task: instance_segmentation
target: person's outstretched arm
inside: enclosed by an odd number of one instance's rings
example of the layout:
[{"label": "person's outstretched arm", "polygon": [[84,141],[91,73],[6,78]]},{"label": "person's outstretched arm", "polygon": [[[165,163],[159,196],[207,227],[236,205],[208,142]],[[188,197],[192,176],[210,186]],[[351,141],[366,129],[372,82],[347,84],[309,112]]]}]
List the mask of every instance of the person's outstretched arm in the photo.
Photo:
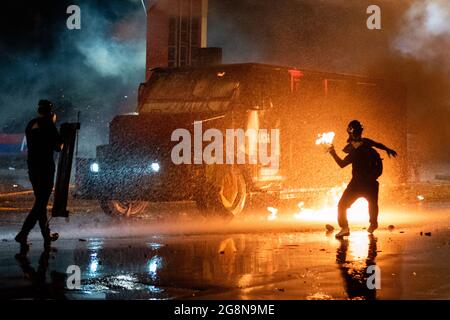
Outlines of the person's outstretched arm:
[{"label": "person's outstretched arm", "polygon": [[382,150],[386,151],[386,152],[390,158],[391,156],[395,157],[397,156],[397,152],[394,150],[389,148],[383,144],[370,139],[365,138],[367,139],[366,140],[370,145],[371,146],[379,149]]},{"label": "person's outstretched arm", "polygon": [[328,151],[331,155],[337,164],[342,168],[343,168],[350,164],[351,162],[350,155],[348,155],[343,159],[340,158],[337,154],[334,148],[334,146],[331,146],[328,150]]}]

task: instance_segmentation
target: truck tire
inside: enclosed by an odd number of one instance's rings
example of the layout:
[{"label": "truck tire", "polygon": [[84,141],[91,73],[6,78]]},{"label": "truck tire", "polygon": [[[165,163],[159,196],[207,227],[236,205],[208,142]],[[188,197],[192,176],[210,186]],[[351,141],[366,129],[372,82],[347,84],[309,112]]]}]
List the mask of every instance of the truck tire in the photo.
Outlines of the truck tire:
[{"label": "truck tire", "polygon": [[224,219],[229,220],[243,212],[248,201],[248,196],[246,180],[238,168],[234,167],[223,167],[215,171],[213,179],[206,179],[200,191],[196,196],[195,199],[198,209],[206,216],[216,216]]},{"label": "truck tire", "polygon": [[105,214],[112,216],[116,216],[127,217],[127,218],[141,214],[144,212],[148,205],[148,202],[144,201],[131,201],[109,200],[100,200],[100,205]]}]

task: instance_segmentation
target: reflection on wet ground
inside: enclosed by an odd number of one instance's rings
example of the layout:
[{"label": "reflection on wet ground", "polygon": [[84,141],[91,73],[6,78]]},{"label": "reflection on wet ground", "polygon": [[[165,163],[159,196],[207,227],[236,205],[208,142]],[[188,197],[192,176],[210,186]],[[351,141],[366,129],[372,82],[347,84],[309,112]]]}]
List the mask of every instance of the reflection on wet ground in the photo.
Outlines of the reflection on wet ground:
[{"label": "reflection on wet ground", "polygon": [[[432,237],[420,236],[418,229],[409,229],[405,232],[381,230],[375,236],[369,236],[365,230],[353,232],[348,239],[338,241],[331,235],[324,232],[277,232],[229,234],[159,235],[131,238],[112,238],[60,239],[53,250],[40,251],[41,243],[36,240],[29,252],[16,255],[18,247],[10,241],[1,243],[0,278],[0,298],[113,299],[172,299],[177,298],[194,299],[356,299],[443,298],[449,298],[450,294],[448,268],[450,260],[448,255],[450,231],[445,227],[434,232]],[[69,265],[78,265],[81,269],[81,288],[77,290],[66,289],[66,270]],[[381,290],[370,290],[367,286],[368,277],[367,268],[375,264],[381,269]]]},{"label": "reflection on wet ground", "polygon": [[[381,214],[381,227],[372,238],[363,228],[366,222],[360,225],[352,224],[352,234],[347,240],[337,241],[332,233],[326,233],[323,221],[317,224],[280,217],[275,221],[268,221],[264,215],[253,220],[247,217],[226,224],[192,217],[192,212],[177,205],[164,213],[165,221],[156,220],[151,217],[128,220],[112,219],[95,210],[88,213],[72,214],[70,222],[58,220],[52,222],[52,227],[62,235],[51,250],[41,250],[42,244],[38,230],[31,235],[32,246],[28,252],[19,252],[19,246],[12,240],[23,219],[25,214],[11,213],[0,215],[0,298],[35,299],[191,299],[450,299],[450,255],[450,216],[449,205],[434,206],[421,206],[413,211],[405,207]],[[71,290],[66,288],[67,268],[71,265],[78,265],[81,271],[81,289]],[[381,290],[369,290],[367,286],[371,274],[366,271],[375,264],[380,270]]]},{"label": "reflection on wet ground", "polygon": [[[353,240],[352,246],[354,247],[351,253],[352,255],[351,259],[348,259],[348,255],[350,240],[346,239],[339,240],[340,244],[337,250],[336,260],[343,280],[344,280],[344,286],[349,299],[362,299],[371,300],[376,299],[376,290],[374,290],[372,286],[368,286],[369,277],[373,274],[367,269],[371,266],[376,266],[377,246],[377,239],[372,235],[359,235],[358,239]],[[367,249],[367,257],[362,251]]]}]

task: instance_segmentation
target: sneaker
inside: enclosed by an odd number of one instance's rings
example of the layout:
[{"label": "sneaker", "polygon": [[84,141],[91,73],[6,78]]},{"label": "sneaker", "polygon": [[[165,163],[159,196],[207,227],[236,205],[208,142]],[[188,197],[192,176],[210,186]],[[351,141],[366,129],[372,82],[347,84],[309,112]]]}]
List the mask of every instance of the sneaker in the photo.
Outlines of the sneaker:
[{"label": "sneaker", "polygon": [[16,235],[15,240],[17,242],[22,246],[26,246],[27,244],[27,234],[21,231]]},{"label": "sneaker", "polygon": [[378,225],[372,224],[371,224],[368,229],[367,228],[368,233],[373,234],[373,233],[378,227]]},{"label": "sneaker", "polygon": [[335,238],[340,239],[346,236],[349,236],[350,234],[350,229],[347,227],[343,228],[342,228],[340,232],[335,235]]}]

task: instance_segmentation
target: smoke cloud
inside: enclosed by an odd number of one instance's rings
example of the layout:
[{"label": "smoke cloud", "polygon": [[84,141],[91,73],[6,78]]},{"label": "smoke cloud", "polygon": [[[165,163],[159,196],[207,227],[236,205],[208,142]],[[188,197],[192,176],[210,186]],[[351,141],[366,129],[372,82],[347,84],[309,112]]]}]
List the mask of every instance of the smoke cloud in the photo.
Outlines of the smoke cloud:
[{"label": "smoke cloud", "polygon": [[224,46],[224,62],[252,61],[295,66],[301,68],[330,72],[347,73],[398,81],[405,84],[408,94],[408,127],[411,134],[410,146],[413,154],[425,162],[440,161],[449,161],[450,154],[442,150],[450,150],[450,132],[447,127],[450,120],[450,39],[449,35],[450,25],[448,0],[403,0],[395,1],[381,0],[376,2],[381,9],[381,30],[368,30],[366,26],[367,8],[374,1],[366,0],[351,1],[345,0],[290,0],[278,1],[230,0],[226,2],[211,0],[209,22],[209,46]]},{"label": "smoke cloud", "polygon": [[443,67],[450,69],[450,61],[448,54],[450,47],[450,7],[448,1],[444,0],[424,0],[414,2],[404,15],[402,22],[402,26],[397,37],[394,42],[394,47],[405,56],[425,61],[443,62]]},{"label": "smoke cloud", "polygon": [[[97,9],[84,6],[83,18],[86,22],[88,30],[84,36],[75,42],[75,46],[80,54],[84,57],[83,63],[103,77],[116,77],[126,83],[134,79],[136,74],[142,75],[145,65],[145,33],[140,31],[145,29],[145,20],[139,19],[142,18],[141,11],[144,10],[140,7],[136,8],[137,12],[132,12],[124,17],[119,21],[112,25],[110,21],[106,17],[101,15]],[[139,21],[141,25],[137,25],[136,21]]]},{"label": "smoke cloud", "polygon": [[415,0],[403,14],[398,32],[392,41],[392,48],[400,55],[398,68],[392,70],[401,70],[402,78],[409,86],[410,126],[417,137],[413,140],[420,146],[414,150],[420,154],[419,158],[429,162],[439,160],[450,161],[450,155],[442,150],[450,150],[450,132],[447,127],[450,119],[450,8],[447,0],[429,0],[421,1]]},{"label": "smoke cloud", "polygon": [[[145,80],[145,45],[146,17],[141,1],[134,0],[124,1],[73,1],[57,0],[31,4],[28,12],[24,11],[12,1],[8,2],[9,10],[5,10],[11,17],[5,16],[2,20],[5,25],[17,23],[19,29],[10,34],[6,32],[12,28],[2,28],[3,35],[0,44],[2,58],[0,62],[0,70],[5,79],[0,85],[0,104],[3,116],[0,122],[0,129],[6,132],[23,132],[26,124],[35,115],[37,100],[44,98],[52,100],[55,104],[60,123],[64,121],[76,121],[77,111],[81,112],[81,124],[79,149],[81,156],[94,156],[96,145],[107,143],[108,131],[108,124],[115,114],[134,111],[136,107],[136,96],[139,83]],[[66,28],[66,8],[73,3],[81,8],[81,30],[70,30]]]}]

